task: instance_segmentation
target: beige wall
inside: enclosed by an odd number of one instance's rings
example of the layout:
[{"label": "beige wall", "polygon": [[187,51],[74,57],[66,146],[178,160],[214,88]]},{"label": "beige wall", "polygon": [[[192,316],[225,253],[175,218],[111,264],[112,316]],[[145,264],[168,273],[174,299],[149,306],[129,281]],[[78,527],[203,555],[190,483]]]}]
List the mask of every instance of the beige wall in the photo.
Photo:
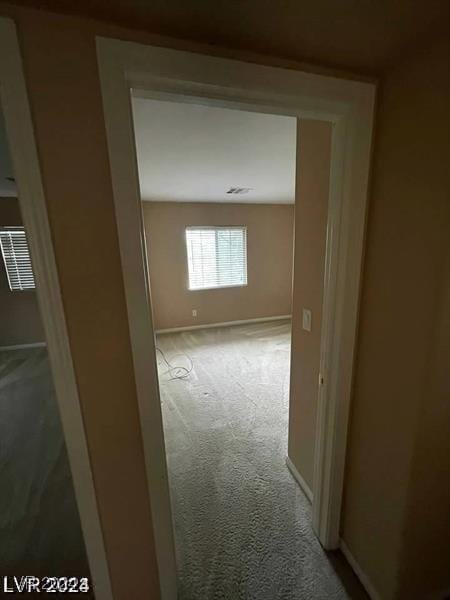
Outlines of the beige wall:
[{"label": "beige wall", "polygon": [[[331,136],[332,129],[329,123],[311,120],[300,120],[298,127],[298,143],[295,220],[294,282],[292,319],[291,378],[290,384],[289,457],[307,484],[312,488],[320,355],[325,250],[329,187]],[[302,308],[310,309],[312,313],[312,322],[311,333],[302,329]]]},{"label": "beige wall", "polygon": [[[291,314],[294,205],[288,205],[152,202],[144,202],[143,206],[155,328],[159,329]],[[190,291],[187,287],[188,276],[185,237],[185,227],[198,225],[213,226],[241,225],[247,227],[247,258],[248,282],[246,286],[221,289]],[[192,309],[197,309],[197,318],[192,317]]]},{"label": "beige wall", "polygon": [[418,599],[450,584],[449,474],[450,470],[449,297],[443,286],[450,273],[444,271],[450,236],[450,162],[449,149],[450,127],[450,55],[448,42],[438,45],[390,73],[383,86],[379,111],[373,171],[373,187],[369,216],[354,394],[348,446],[343,523],[343,537],[352,552],[383,598]]},{"label": "beige wall", "polygon": [[[405,521],[402,540],[401,557],[398,579],[398,598],[408,598],[417,599],[425,597],[431,590],[437,598],[440,593],[446,591],[446,599],[450,594],[450,486],[449,482],[450,464],[450,387],[449,378],[450,356],[450,234],[449,236],[447,254],[447,262],[443,275],[443,287],[439,294],[429,362],[430,366],[419,410],[417,433],[411,475],[409,479]],[[450,232],[450,217],[446,221]]]},{"label": "beige wall", "polygon": [[[6,272],[3,260],[0,257],[0,313],[2,317],[0,321],[0,346],[18,345],[45,341],[36,294],[35,290],[29,290],[22,292],[10,292]],[[0,198],[0,226],[21,226],[22,222],[18,200],[14,198]]]}]

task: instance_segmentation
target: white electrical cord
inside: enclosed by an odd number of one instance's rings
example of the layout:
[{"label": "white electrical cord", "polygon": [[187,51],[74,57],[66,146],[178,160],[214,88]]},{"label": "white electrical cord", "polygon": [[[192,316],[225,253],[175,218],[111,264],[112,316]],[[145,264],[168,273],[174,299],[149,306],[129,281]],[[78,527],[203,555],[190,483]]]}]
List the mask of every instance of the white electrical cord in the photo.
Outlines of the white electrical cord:
[{"label": "white electrical cord", "polygon": [[[188,355],[184,354],[177,354],[172,357],[171,360],[178,356],[186,357],[190,364],[190,366],[188,367],[172,365],[166,357],[163,351],[158,347],[156,347],[157,353],[158,351],[160,355],[167,368],[165,371],[159,371],[159,377],[169,374],[170,378],[162,381],[166,381],[179,380],[184,379],[189,376],[193,369],[193,361]],[[161,363],[157,360],[158,366],[158,370]]]}]

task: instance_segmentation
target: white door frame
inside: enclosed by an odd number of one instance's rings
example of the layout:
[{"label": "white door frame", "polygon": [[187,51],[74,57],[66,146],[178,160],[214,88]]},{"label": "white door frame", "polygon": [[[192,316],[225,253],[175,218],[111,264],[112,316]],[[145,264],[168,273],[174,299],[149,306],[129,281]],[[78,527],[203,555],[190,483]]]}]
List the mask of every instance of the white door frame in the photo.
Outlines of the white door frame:
[{"label": "white door frame", "polygon": [[0,16],[0,104],[4,114],[5,124],[18,190],[18,199],[24,224],[27,234],[36,282],[36,289],[62,424],[91,575],[97,600],[109,600],[113,598],[109,573],[82,415],[70,349],[63,306],[48,220],[39,164],[16,30],[14,21]]},{"label": "white door frame", "polygon": [[249,63],[105,38],[96,38],[119,240],[150,496],[151,496],[155,539],[163,600],[176,599],[175,558],[171,512],[154,343],[154,337],[132,116],[130,92],[180,101],[224,105],[231,107],[331,121],[333,128],[320,369],[324,381],[319,392],[313,491],[313,526],[323,546],[330,549],[338,547],[344,467],[364,234],[375,93],[374,84]]}]

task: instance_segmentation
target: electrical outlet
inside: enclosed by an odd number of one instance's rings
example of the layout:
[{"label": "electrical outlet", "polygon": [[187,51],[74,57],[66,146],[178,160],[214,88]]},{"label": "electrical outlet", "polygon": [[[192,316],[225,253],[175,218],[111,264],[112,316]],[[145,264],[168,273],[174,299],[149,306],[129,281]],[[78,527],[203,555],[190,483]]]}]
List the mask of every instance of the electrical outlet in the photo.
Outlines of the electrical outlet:
[{"label": "electrical outlet", "polygon": [[192,317],[197,317],[197,309],[193,309],[192,312]]}]

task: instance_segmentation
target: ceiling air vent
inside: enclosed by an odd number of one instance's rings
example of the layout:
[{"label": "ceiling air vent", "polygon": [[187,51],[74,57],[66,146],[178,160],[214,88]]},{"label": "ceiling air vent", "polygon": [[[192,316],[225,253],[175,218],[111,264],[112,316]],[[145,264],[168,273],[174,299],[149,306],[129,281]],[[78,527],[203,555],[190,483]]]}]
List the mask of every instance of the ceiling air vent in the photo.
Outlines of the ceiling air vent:
[{"label": "ceiling air vent", "polygon": [[232,187],[228,189],[227,194],[245,194],[254,188],[246,187]]}]

